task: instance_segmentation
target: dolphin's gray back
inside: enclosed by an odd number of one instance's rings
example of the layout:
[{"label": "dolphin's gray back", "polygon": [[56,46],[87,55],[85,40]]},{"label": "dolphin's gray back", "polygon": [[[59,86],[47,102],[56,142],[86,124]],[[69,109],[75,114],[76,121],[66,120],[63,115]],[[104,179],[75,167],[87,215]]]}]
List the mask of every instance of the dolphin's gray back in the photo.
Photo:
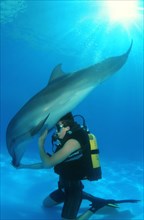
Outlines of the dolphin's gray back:
[{"label": "dolphin's gray back", "polygon": [[121,69],[122,66],[126,63],[127,59],[132,47],[133,43],[133,41],[132,41],[128,50],[123,54],[119,56],[111,57],[106,59],[101,62],[87,68],[79,71],[79,76],[80,74],[84,75],[84,72],[87,76],[87,81],[91,83],[91,85],[93,80],[94,87],[99,83],[103,82],[103,81],[111,76],[116,72]]}]

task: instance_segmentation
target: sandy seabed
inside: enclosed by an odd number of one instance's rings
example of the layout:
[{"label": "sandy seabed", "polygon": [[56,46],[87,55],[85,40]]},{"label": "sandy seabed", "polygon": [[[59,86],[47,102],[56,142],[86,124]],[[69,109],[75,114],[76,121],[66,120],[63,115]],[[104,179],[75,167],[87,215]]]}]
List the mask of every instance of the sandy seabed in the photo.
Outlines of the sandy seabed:
[{"label": "sandy seabed", "polygon": [[[53,169],[47,170],[22,170],[16,169],[10,165],[10,158],[3,154],[1,157],[1,220],[60,220],[62,205],[59,205],[48,209],[42,208],[42,202],[45,197],[51,192],[57,188],[58,175],[54,174]],[[96,181],[91,182],[87,181],[83,181],[86,191],[96,196],[101,198],[112,199],[140,199],[141,201],[135,204],[131,203],[119,204],[119,208],[105,207],[98,211],[91,218],[91,220],[101,219],[106,220],[118,219],[129,220],[144,220],[143,192],[143,167],[141,164],[127,163],[122,163],[122,164],[115,161],[110,163],[102,163],[103,179]],[[89,207],[89,201],[83,201],[80,210],[79,215],[86,211]],[[28,163],[32,163],[35,161],[30,161],[29,162],[27,158]]]}]

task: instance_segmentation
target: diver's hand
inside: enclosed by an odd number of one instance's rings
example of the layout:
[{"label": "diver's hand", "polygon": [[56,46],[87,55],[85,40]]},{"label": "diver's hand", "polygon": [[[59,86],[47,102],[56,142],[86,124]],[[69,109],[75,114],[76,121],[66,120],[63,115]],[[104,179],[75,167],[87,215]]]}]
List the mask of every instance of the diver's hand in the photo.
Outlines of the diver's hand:
[{"label": "diver's hand", "polygon": [[27,165],[23,164],[18,164],[20,165],[16,167],[16,169],[20,169],[27,168]]},{"label": "diver's hand", "polygon": [[27,167],[23,164],[15,165],[14,164],[12,161],[11,164],[14,168],[19,169],[25,168]]},{"label": "diver's hand", "polygon": [[39,142],[44,142],[48,133],[48,129],[45,129],[41,134],[39,138]]}]

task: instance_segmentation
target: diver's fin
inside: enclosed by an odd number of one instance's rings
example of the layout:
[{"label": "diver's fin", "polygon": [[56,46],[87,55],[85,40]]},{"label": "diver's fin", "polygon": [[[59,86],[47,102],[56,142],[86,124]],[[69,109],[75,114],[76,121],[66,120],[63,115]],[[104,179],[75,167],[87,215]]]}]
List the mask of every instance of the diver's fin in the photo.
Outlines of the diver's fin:
[{"label": "diver's fin", "polygon": [[119,206],[118,205],[113,203],[110,203],[106,205],[113,208],[119,208]]},{"label": "diver's fin", "polygon": [[140,201],[141,200],[128,199],[130,200],[119,200],[107,199],[103,199],[95,197],[95,201],[92,202],[91,206],[92,206],[89,210],[94,213],[98,210],[104,207],[105,206],[109,206],[114,208],[118,208],[117,204],[122,203],[136,203]]},{"label": "diver's fin", "polygon": [[123,203],[136,203],[140,201],[141,200],[137,200],[132,199],[128,200],[112,200],[112,203],[107,204],[107,206],[115,208],[119,208],[120,207],[116,204]]},{"label": "diver's fin", "polygon": [[113,200],[115,204],[116,203],[136,203],[140,201],[141,200],[128,199],[130,200]]}]

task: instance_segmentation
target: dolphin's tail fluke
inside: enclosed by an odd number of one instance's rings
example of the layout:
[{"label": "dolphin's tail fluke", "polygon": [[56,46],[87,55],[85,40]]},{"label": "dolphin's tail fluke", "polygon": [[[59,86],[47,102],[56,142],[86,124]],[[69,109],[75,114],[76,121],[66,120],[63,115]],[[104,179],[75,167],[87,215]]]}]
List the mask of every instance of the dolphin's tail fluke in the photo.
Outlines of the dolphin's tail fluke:
[{"label": "dolphin's tail fluke", "polygon": [[132,38],[130,46],[127,52],[127,54],[129,54],[131,50],[133,44],[133,40]]}]

